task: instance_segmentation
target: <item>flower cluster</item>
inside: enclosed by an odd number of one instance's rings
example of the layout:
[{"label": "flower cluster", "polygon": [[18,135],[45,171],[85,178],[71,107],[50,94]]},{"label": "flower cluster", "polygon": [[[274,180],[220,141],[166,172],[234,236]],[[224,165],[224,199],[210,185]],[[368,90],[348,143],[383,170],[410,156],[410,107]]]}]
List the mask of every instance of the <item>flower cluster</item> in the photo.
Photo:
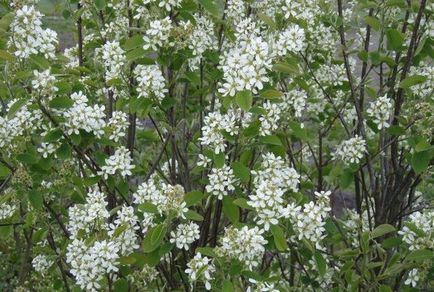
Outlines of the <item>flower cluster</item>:
[{"label": "flower cluster", "polygon": [[42,14],[32,6],[25,5],[15,12],[14,19],[10,27],[13,35],[9,41],[9,46],[15,46],[15,56],[21,59],[25,59],[32,55],[40,53],[44,55],[47,58],[54,59],[56,46],[58,42],[56,32],[50,29],[42,29]]},{"label": "flower cluster", "polygon": [[43,255],[39,255],[32,259],[32,265],[36,272],[43,274],[47,273],[46,272],[50,267],[53,263],[53,261],[48,259],[47,256]]},{"label": "flower cluster", "polygon": [[210,281],[212,281],[214,272],[215,272],[215,267],[212,260],[205,256],[203,257],[198,251],[194,257],[194,258],[187,263],[187,267],[188,267],[185,271],[186,273],[193,282],[195,282],[199,280],[205,283],[205,287],[207,290],[211,290],[211,285]]},{"label": "flower cluster", "polygon": [[282,111],[280,104],[274,103],[269,102],[271,101],[266,101],[262,106],[264,110],[265,114],[258,118],[261,123],[260,130],[260,135],[264,136],[271,135],[273,131],[277,130],[279,125],[278,123],[280,119],[281,109]]},{"label": "flower cluster", "polygon": [[283,196],[289,190],[294,192],[298,191],[298,187],[300,175],[292,168],[287,166],[287,164],[282,158],[271,153],[264,154],[260,169],[252,171],[255,190],[249,197],[248,204],[254,208],[257,213],[258,224],[263,225],[265,230],[269,230],[270,226],[278,224],[278,221],[284,214],[287,203]]},{"label": "flower cluster", "polygon": [[285,212],[285,216],[291,221],[295,235],[292,239],[294,241],[305,239],[315,244],[317,249],[323,249],[321,241],[325,236],[325,220],[331,210],[329,197],[331,193],[330,190],[326,192],[323,191],[319,192],[315,192],[316,202],[311,201],[302,206],[298,206],[292,203],[287,206]]},{"label": "flower cluster", "polygon": [[239,36],[240,41],[223,54],[221,58],[219,67],[222,71],[224,75],[223,77],[224,81],[218,90],[223,96],[234,96],[237,92],[245,90],[250,90],[254,93],[263,88],[263,84],[269,81],[267,74],[267,70],[271,68],[271,49],[268,44],[259,36],[252,35],[248,36]]},{"label": "flower cluster", "polygon": [[151,21],[149,24],[149,28],[147,29],[143,38],[145,43],[143,47],[146,50],[150,49],[156,50],[161,47],[166,47],[174,44],[169,41],[170,33],[172,29],[172,23],[169,17],[163,18],[165,19]]},{"label": "flower cluster", "polygon": [[86,233],[90,233],[94,228],[98,229],[107,228],[106,221],[110,215],[106,208],[107,208],[107,203],[105,200],[105,195],[101,192],[96,189],[94,189],[87,194],[86,203],[82,205],[75,205],[69,208],[69,222],[67,227],[72,237],[76,237],[79,231],[83,229]]},{"label": "flower cluster", "polygon": [[105,107],[102,105],[97,105],[92,106],[88,105],[88,98],[81,92],[76,92],[71,95],[71,98],[74,102],[72,107],[63,112],[63,116],[65,119],[64,125],[69,135],[74,134],[79,134],[79,130],[83,130],[89,133],[93,133],[95,136],[99,137],[103,135],[104,131],[103,129],[106,124],[104,119],[106,114],[104,113]]},{"label": "flower cluster", "polygon": [[143,97],[147,98],[153,95],[160,101],[164,98],[165,94],[169,91],[165,88],[165,80],[161,71],[158,65],[137,65],[134,71],[135,76],[137,81],[137,92],[139,93],[139,97]]},{"label": "flower cluster", "polygon": [[172,231],[171,233],[171,237],[170,242],[176,244],[177,248],[182,249],[188,250],[191,243],[192,243],[196,240],[199,239],[200,235],[199,225],[193,222],[188,223],[190,224],[179,224],[177,227],[176,231]]},{"label": "flower cluster", "polygon": [[132,174],[131,170],[135,167],[132,163],[132,159],[129,151],[126,147],[122,146],[115,151],[115,153],[105,160],[105,165],[101,167],[101,169],[98,173],[98,175],[102,175],[106,180],[109,175],[113,175],[118,171],[122,177],[125,177]]},{"label": "flower cluster", "polygon": [[67,246],[66,261],[71,267],[70,272],[75,278],[77,284],[83,289],[90,291],[97,291],[101,289],[100,281],[103,280],[105,275],[111,275],[119,270],[117,266],[119,255],[118,256],[119,249],[118,245],[113,242],[105,240],[92,242],[94,243],[89,247],[84,241],[79,239],[75,239]]},{"label": "flower cluster", "polygon": [[8,203],[4,202],[0,204],[0,220],[4,220],[9,218],[13,216],[17,208],[15,205]]},{"label": "flower cluster", "polygon": [[291,25],[285,30],[279,34],[279,37],[276,43],[276,54],[279,56],[284,56],[288,54],[288,52],[295,53],[299,52],[304,50],[305,46],[305,34],[304,30],[297,25]]},{"label": "flower cluster", "polygon": [[191,49],[194,57],[191,59],[189,59],[189,67],[193,70],[197,69],[203,54],[206,50],[213,49],[217,49],[217,39],[214,33],[214,23],[207,18],[203,16],[195,15],[196,24],[187,41],[189,50]]},{"label": "flower cluster", "polygon": [[52,75],[51,74],[50,69],[47,69],[47,70],[40,72],[36,70],[33,71],[35,77],[32,81],[32,85],[33,89],[43,96],[48,96],[49,99],[51,99],[53,94],[57,92],[58,90],[59,89],[55,86],[56,78]]},{"label": "flower cluster", "polygon": [[357,135],[354,137],[344,141],[338,145],[336,150],[334,154],[334,159],[338,159],[342,160],[346,164],[355,164],[359,163],[367,151],[366,146],[366,141]]},{"label": "flower cluster", "polygon": [[434,227],[434,211],[428,211],[426,212],[416,212],[411,214],[408,218],[402,229],[398,233],[402,236],[402,240],[408,245],[409,250],[416,250],[426,248],[434,248],[434,235],[433,231]]},{"label": "flower cluster", "polygon": [[239,132],[240,126],[244,128],[248,126],[250,122],[251,118],[251,113],[245,113],[240,109],[234,109],[230,108],[226,114],[221,114],[218,110],[209,113],[205,116],[204,121],[204,125],[201,130],[202,130],[202,135],[199,139],[202,145],[208,146],[213,149],[215,154],[223,153],[226,148],[226,144],[223,132],[225,132],[232,136],[237,135]]},{"label": "flower cluster", "polygon": [[[184,190],[182,186],[178,185],[171,185],[163,182],[154,174],[148,181],[141,184],[133,195],[133,202],[136,204],[142,204],[147,202],[151,203],[157,207],[159,213],[168,215],[172,213],[179,217],[184,218],[184,214],[188,210],[184,201]],[[152,220],[152,216],[148,216],[147,219],[148,225]]]},{"label": "flower cluster", "polygon": [[390,126],[389,121],[392,108],[392,104],[390,100],[390,99],[387,98],[387,94],[383,96],[378,98],[375,102],[371,103],[370,107],[367,110],[368,115],[372,118],[373,118],[375,124],[377,124],[378,129],[382,129],[387,128]]},{"label": "flower cluster", "polygon": [[106,81],[113,79],[119,78],[123,68],[126,63],[126,58],[124,50],[120,46],[119,41],[111,41],[113,42],[107,41],[101,49],[102,53],[102,59],[104,63],[106,70]]},{"label": "flower cluster", "polygon": [[285,93],[283,97],[283,100],[285,104],[285,107],[294,111],[294,117],[298,118],[302,117],[303,111],[306,109],[307,93],[303,90],[294,89],[290,91]]},{"label": "flower cluster", "polygon": [[0,117],[0,147],[8,148],[15,146],[11,142],[16,138],[23,135],[26,130],[34,130],[38,129],[41,123],[42,116],[40,110],[33,110],[29,108],[31,104],[29,101],[21,100],[14,99],[9,102],[7,106],[7,111],[10,112],[12,108],[17,105],[21,105],[14,115],[10,115],[9,117]]},{"label": "flower cluster", "polygon": [[219,255],[237,259],[244,264],[251,270],[259,265],[260,261],[265,250],[264,246],[267,242],[262,235],[264,231],[256,227],[250,228],[246,226],[239,229],[232,227],[227,228],[224,235],[221,239],[221,245],[217,249]]},{"label": "flower cluster", "polygon": [[116,142],[117,142],[123,137],[125,137],[126,133],[126,131],[129,125],[128,116],[127,114],[121,111],[114,111],[108,123],[108,125],[111,131],[111,134],[109,138],[110,139]]},{"label": "flower cluster", "polygon": [[222,200],[224,196],[227,196],[229,192],[235,190],[234,184],[235,182],[235,177],[232,170],[229,166],[225,165],[220,168],[211,168],[211,172],[208,176],[209,182],[205,187],[207,192],[215,196],[220,200]]}]

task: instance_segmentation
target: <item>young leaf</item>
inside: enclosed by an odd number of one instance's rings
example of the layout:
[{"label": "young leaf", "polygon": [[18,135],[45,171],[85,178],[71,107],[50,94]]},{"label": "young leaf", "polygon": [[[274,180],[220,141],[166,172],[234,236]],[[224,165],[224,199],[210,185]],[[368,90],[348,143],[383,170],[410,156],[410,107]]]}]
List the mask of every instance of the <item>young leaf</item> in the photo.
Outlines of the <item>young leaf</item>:
[{"label": "young leaf", "polygon": [[246,183],[248,183],[250,179],[250,169],[242,164],[241,162],[233,162],[232,165],[232,167],[235,177],[239,178],[241,182]]},{"label": "young leaf", "polygon": [[426,76],[418,75],[414,75],[412,76],[406,77],[405,79],[400,82],[399,87],[403,88],[405,89],[424,82],[428,79],[427,78]]},{"label": "young leaf", "polygon": [[288,249],[288,247],[284,233],[282,229],[277,225],[272,225],[271,227],[271,231],[273,235],[274,241],[275,244],[277,249],[280,251],[284,251]]},{"label": "young leaf", "polygon": [[398,51],[402,50],[402,48],[404,41],[404,37],[401,32],[400,32],[396,29],[389,29],[386,31],[387,43],[387,49],[390,50]]},{"label": "young leaf", "polygon": [[236,93],[235,99],[238,106],[245,111],[249,111],[252,106],[253,99],[252,94],[250,91],[246,90],[242,91]]},{"label": "young leaf", "polygon": [[378,226],[373,230],[371,232],[371,237],[372,239],[383,236],[384,235],[388,233],[394,232],[396,230],[395,227],[389,224],[383,224]]},{"label": "young leaf", "polygon": [[223,212],[229,219],[232,223],[238,223],[239,221],[240,212],[239,211],[239,207],[234,204],[233,202],[233,198],[232,198],[228,196],[224,196],[223,199]]},{"label": "young leaf", "polygon": [[191,191],[193,192],[186,193],[184,197],[184,201],[186,202],[187,207],[193,206],[194,205],[200,202],[205,196],[205,194],[200,191]]},{"label": "young leaf", "polygon": [[323,256],[319,251],[315,251],[314,256],[315,260],[318,270],[319,274],[322,276],[324,276],[326,271],[326,267],[327,265],[325,260]]}]

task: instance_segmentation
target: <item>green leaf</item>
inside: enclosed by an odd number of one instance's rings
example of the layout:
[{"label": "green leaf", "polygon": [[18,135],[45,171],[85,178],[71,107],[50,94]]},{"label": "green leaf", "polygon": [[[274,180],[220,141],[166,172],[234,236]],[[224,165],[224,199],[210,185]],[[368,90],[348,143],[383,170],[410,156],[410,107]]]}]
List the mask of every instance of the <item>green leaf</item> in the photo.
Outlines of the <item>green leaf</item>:
[{"label": "green leaf", "polygon": [[70,98],[59,96],[60,97],[56,97],[49,102],[49,106],[52,108],[59,109],[69,108],[73,106],[74,102]]},{"label": "green leaf", "polygon": [[143,241],[143,250],[146,252],[151,252],[158,248],[161,242],[166,234],[167,230],[167,226],[163,223],[156,226],[149,230],[146,236]]},{"label": "green leaf", "polygon": [[196,249],[196,253],[201,253],[203,255],[211,257],[217,257],[217,255],[214,250],[213,248],[209,247],[199,247],[197,248]]},{"label": "green leaf", "polygon": [[261,93],[260,92],[260,97],[268,99],[274,99],[282,97],[283,93],[281,91],[273,89],[268,89],[270,90],[266,90]]},{"label": "green leaf", "polygon": [[225,292],[231,292],[235,291],[233,286],[232,282],[231,282],[228,280],[224,280],[222,286],[222,290],[220,291]]},{"label": "green leaf", "polygon": [[412,76],[406,77],[405,79],[400,82],[399,87],[405,89],[413,86],[424,82],[427,80],[427,76],[418,75],[414,75]]},{"label": "green leaf", "polygon": [[404,42],[404,38],[403,34],[396,29],[389,29],[386,31],[387,43],[387,49],[390,50],[399,51],[403,49],[402,47]]},{"label": "green leaf", "polygon": [[286,73],[291,75],[300,73],[299,72],[299,68],[298,65],[294,64],[282,63],[278,63],[273,65],[272,69],[277,72]]},{"label": "green leaf", "polygon": [[254,208],[249,205],[248,204],[246,199],[244,198],[238,198],[236,199],[232,202],[233,204],[238,206],[244,209],[253,210],[253,209]]},{"label": "green leaf", "polygon": [[415,250],[409,253],[405,259],[407,261],[416,261],[414,262],[424,261],[428,259],[430,259],[434,257],[434,252],[430,250],[426,249],[423,249],[419,250]]},{"label": "green leaf", "polygon": [[0,178],[6,177],[7,176],[11,173],[10,169],[2,164],[0,164]]},{"label": "green leaf", "polygon": [[42,193],[39,192],[35,190],[31,190],[28,194],[28,198],[30,203],[31,203],[32,207],[38,210],[42,209],[43,205],[43,198]]},{"label": "green leaf", "polygon": [[384,235],[388,233],[394,232],[396,230],[395,227],[389,224],[383,224],[378,226],[373,230],[371,231],[371,235],[370,233],[372,239],[383,236]]},{"label": "green leaf", "polygon": [[206,10],[212,15],[218,17],[219,15],[219,9],[217,4],[216,1],[212,0],[199,0],[199,2],[204,8]]},{"label": "green leaf", "polygon": [[147,202],[140,204],[138,207],[138,209],[144,212],[155,214],[158,213],[158,207],[153,204],[149,202]]},{"label": "green leaf", "polygon": [[432,156],[432,155],[431,151],[423,151],[421,152],[417,152],[412,155],[411,161],[411,165],[415,171],[415,172],[419,174],[423,172],[427,169]]},{"label": "green leaf", "polygon": [[138,59],[144,56],[145,56],[146,52],[143,48],[144,47],[138,47],[126,53],[126,59],[129,61],[133,61]]},{"label": "green leaf", "polygon": [[314,256],[315,260],[319,273],[321,276],[322,277],[325,275],[326,271],[327,264],[323,256],[319,251],[315,251]]},{"label": "green leaf", "polygon": [[99,10],[103,10],[104,9],[106,5],[106,1],[104,0],[94,0],[96,8]]},{"label": "green leaf", "polygon": [[349,187],[352,182],[354,178],[354,173],[349,169],[344,169],[342,173],[339,177],[339,187],[340,185],[341,189],[345,189]]},{"label": "green leaf", "polygon": [[63,134],[62,130],[57,128],[50,131],[44,136],[43,141],[49,143],[55,142],[61,138]]},{"label": "green leaf", "polygon": [[138,47],[142,47],[144,44],[144,40],[142,35],[136,34],[138,35],[135,35],[126,40],[123,46],[123,48],[127,51],[134,49]]},{"label": "green leaf", "polygon": [[234,162],[232,163],[232,167],[235,177],[237,177],[242,182],[244,183],[248,183],[250,180],[250,169],[242,164],[241,162]]},{"label": "green leaf", "polygon": [[381,285],[379,288],[379,292],[391,292],[393,291],[389,286],[385,285]]},{"label": "green leaf", "polygon": [[188,210],[185,214],[185,217],[188,219],[196,221],[202,221],[204,220],[203,216],[198,213],[197,212],[192,210]]},{"label": "green leaf", "polygon": [[246,90],[238,92],[237,91],[235,98],[237,105],[246,112],[249,111],[252,106],[253,99],[252,94],[250,91]]},{"label": "green leaf", "polygon": [[370,26],[376,31],[379,31],[381,27],[381,24],[377,17],[367,16],[365,18],[365,22]]},{"label": "green leaf", "polygon": [[239,208],[237,205],[233,204],[233,198],[228,196],[224,196],[223,199],[222,206],[223,204],[223,212],[233,224],[238,223],[239,221],[240,211],[239,213]]},{"label": "green leaf", "polygon": [[189,207],[194,205],[200,202],[205,196],[206,195],[202,192],[197,190],[196,191],[192,191],[188,193],[186,193],[184,197],[184,201],[186,202],[186,206]]},{"label": "green leaf", "polygon": [[292,131],[292,135],[301,140],[304,141],[308,139],[307,129],[301,126],[301,124],[297,122],[293,121],[289,123],[289,124]]},{"label": "green leaf", "polygon": [[224,166],[225,162],[225,154],[223,153],[215,154],[214,152],[214,156],[213,159],[214,165],[216,168],[220,168]]},{"label": "green leaf", "polygon": [[259,139],[259,140],[261,143],[269,145],[282,146],[282,142],[281,141],[277,136],[273,135],[268,135],[270,136],[261,136]]},{"label": "green leaf", "polygon": [[277,225],[272,225],[271,227],[271,231],[273,235],[274,241],[275,244],[277,249],[280,251],[284,251],[288,249],[287,241],[286,240],[283,230]]},{"label": "green leaf", "polygon": [[129,290],[129,286],[128,281],[124,278],[119,278],[114,284],[114,292],[128,292]]},{"label": "green leaf", "polygon": [[63,143],[56,151],[56,154],[59,159],[67,159],[71,157],[72,153],[72,148],[67,143]]}]

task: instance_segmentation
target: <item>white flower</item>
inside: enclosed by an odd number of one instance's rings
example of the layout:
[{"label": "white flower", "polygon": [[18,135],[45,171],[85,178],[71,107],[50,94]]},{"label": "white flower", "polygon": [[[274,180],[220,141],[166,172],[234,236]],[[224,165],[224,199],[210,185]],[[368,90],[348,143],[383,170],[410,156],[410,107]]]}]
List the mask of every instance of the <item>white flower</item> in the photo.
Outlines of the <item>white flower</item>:
[{"label": "white flower", "polygon": [[200,226],[195,223],[191,222],[188,224],[179,224],[177,227],[176,232],[174,231],[171,232],[171,237],[170,242],[176,244],[177,248],[182,249],[188,250],[191,243],[192,243],[200,237],[200,231],[199,227]]},{"label": "white flower", "polygon": [[357,135],[356,136],[345,141],[338,145],[336,150],[334,154],[334,159],[340,159],[346,164],[351,164],[355,163],[356,164],[360,162],[364,155],[367,150],[366,147],[366,141]]},{"label": "white flower", "polygon": [[146,50],[151,48],[156,51],[159,47],[174,45],[169,41],[170,32],[172,28],[172,23],[169,17],[163,18],[165,19],[151,21],[149,24],[149,29],[147,29],[143,38],[145,42],[143,48]]},{"label": "white flower", "polygon": [[51,95],[58,91],[58,88],[54,85],[56,81],[56,78],[50,73],[50,69],[47,69],[47,70],[40,72],[36,70],[32,71],[35,77],[36,78],[32,80],[32,85],[33,89],[40,93],[42,95],[48,95],[50,99],[52,97]]},{"label": "white flower", "polygon": [[185,272],[194,283],[199,280],[204,282],[206,290],[211,290],[211,285],[210,281],[214,280],[213,279],[213,275],[215,271],[215,267],[212,260],[207,257],[206,256],[202,257],[201,253],[197,253],[187,264],[187,268]]},{"label": "white flower", "polygon": [[281,105],[280,105],[276,103],[271,103],[270,101],[266,101],[263,105],[263,109],[264,109],[266,113],[260,116],[259,120],[261,123],[260,131],[260,135],[263,136],[271,135],[273,130],[274,131],[278,129],[278,123],[280,119],[281,109]]},{"label": "white flower", "polygon": [[132,163],[132,159],[130,155],[130,151],[122,145],[115,152],[115,153],[105,160],[105,165],[101,167],[101,169],[98,173],[98,175],[102,175],[106,180],[109,175],[113,175],[118,171],[123,178],[132,174],[131,170],[135,167]]},{"label": "white flower", "polygon": [[112,79],[119,78],[123,68],[126,63],[126,58],[124,50],[120,46],[119,41],[107,41],[101,49],[102,53],[102,59],[104,63],[106,70],[106,82]]},{"label": "white flower", "polygon": [[296,53],[304,50],[305,46],[305,35],[304,30],[297,25],[290,25],[288,28],[279,34],[279,37],[276,43],[276,52],[278,56],[284,56],[288,54],[288,52]]},{"label": "white flower", "polygon": [[243,263],[251,270],[258,266],[265,250],[264,246],[267,242],[262,235],[263,231],[257,227],[250,228],[245,226],[239,229],[232,227],[227,228],[224,235],[221,240],[221,246],[217,247],[217,252],[222,256],[226,256],[237,259]]},{"label": "white flower", "polygon": [[137,81],[137,92],[139,93],[139,97],[143,97],[147,98],[153,95],[160,101],[165,97],[165,94],[169,91],[165,87],[165,79],[158,65],[137,65],[134,71],[135,77]]},{"label": "white flower", "polygon": [[246,39],[240,36],[240,41],[233,47],[222,55],[219,67],[223,72],[224,76],[223,77],[224,81],[218,90],[223,96],[234,96],[238,91],[249,90],[255,93],[263,88],[263,83],[268,82],[267,70],[271,68],[271,49],[268,44],[259,36],[246,36]]},{"label": "white flower", "polygon": [[50,154],[54,153],[57,149],[57,145],[49,143],[41,143],[40,147],[36,150],[40,153],[41,153],[44,158],[47,158]]},{"label": "white flower", "polygon": [[10,204],[5,202],[0,204],[0,220],[8,219],[9,218],[13,216],[17,208],[16,205]]},{"label": "white flower", "polygon": [[48,259],[47,256],[43,255],[37,255],[32,261],[32,265],[35,270],[36,271],[42,274],[46,274],[45,273],[48,269],[54,262],[53,261]]},{"label": "white flower", "polygon": [[126,134],[126,130],[127,130],[129,125],[128,116],[127,114],[121,111],[113,111],[112,116],[109,121],[108,124],[112,131],[110,137],[108,138],[116,142],[118,142],[123,136],[124,138]]},{"label": "white flower", "polygon": [[57,33],[50,29],[42,29],[42,17],[43,15],[32,6],[24,5],[20,9],[16,10],[13,21],[10,27],[12,32],[12,35],[8,43],[8,47],[15,47],[14,55],[20,59],[26,59],[32,55],[40,53],[49,59],[54,59],[56,46],[58,44]]},{"label": "white flower", "polygon": [[295,242],[304,239],[308,240],[315,244],[316,248],[321,250],[325,248],[321,244],[322,239],[326,236],[324,227],[326,223],[325,220],[331,210],[330,206],[329,197],[331,193],[330,190],[326,192],[323,191],[314,193],[318,200],[315,203],[312,201],[308,203],[304,204],[302,208],[292,203],[287,206],[283,211],[283,216],[287,218],[291,221],[295,235],[290,239]]},{"label": "white flower", "polygon": [[[184,214],[188,211],[188,209],[184,200],[184,190],[182,186],[178,185],[170,185],[163,182],[154,174],[148,181],[141,184],[133,195],[133,202],[136,204],[141,204],[147,202],[149,202],[156,206],[160,214],[174,214],[179,217],[185,218]],[[152,225],[153,218],[148,218],[147,221]]]},{"label": "white flower", "polygon": [[233,170],[229,166],[225,165],[220,168],[215,168],[211,169],[211,172],[208,177],[209,181],[208,185],[206,185],[206,191],[211,194],[217,196],[218,200],[222,200],[224,196],[228,195],[228,192],[235,190],[234,184],[235,182],[235,177],[233,174]]},{"label": "white flower", "polygon": [[202,154],[200,154],[199,153],[198,158],[197,166],[208,167],[206,166],[212,162],[212,160],[211,159]]},{"label": "white flower", "polygon": [[383,95],[385,96],[380,97],[374,102],[372,102],[370,106],[367,110],[368,115],[372,118],[377,125],[378,129],[388,128],[390,126],[389,121],[391,113],[392,107],[393,107],[392,103],[387,97],[387,95]]},{"label": "white flower", "polygon": [[74,102],[72,107],[63,112],[63,116],[65,119],[64,127],[65,126],[69,135],[73,134],[79,134],[79,130],[81,129],[89,133],[92,133],[98,137],[104,134],[103,128],[105,125],[105,119],[104,106],[94,105],[93,107],[88,105],[88,100],[86,96],[81,92],[71,94],[71,98]]},{"label": "white flower", "polygon": [[416,287],[419,280],[419,273],[417,269],[412,269],[408,274],[408,276],[404,283],[405,285],[409,285],[413,287]]}]

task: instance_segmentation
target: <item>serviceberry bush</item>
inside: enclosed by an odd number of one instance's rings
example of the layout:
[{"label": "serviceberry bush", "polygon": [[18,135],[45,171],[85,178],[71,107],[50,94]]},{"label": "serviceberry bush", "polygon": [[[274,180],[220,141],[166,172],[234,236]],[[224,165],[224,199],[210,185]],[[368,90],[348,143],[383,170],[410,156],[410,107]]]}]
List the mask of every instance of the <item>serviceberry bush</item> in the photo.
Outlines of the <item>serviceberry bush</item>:
[{"label": "serviceberry bush", "polygon": [[434,290],[434,133],[433,0],[40,0],[0,0],[0,291],[207,291],[425,291]]}]

